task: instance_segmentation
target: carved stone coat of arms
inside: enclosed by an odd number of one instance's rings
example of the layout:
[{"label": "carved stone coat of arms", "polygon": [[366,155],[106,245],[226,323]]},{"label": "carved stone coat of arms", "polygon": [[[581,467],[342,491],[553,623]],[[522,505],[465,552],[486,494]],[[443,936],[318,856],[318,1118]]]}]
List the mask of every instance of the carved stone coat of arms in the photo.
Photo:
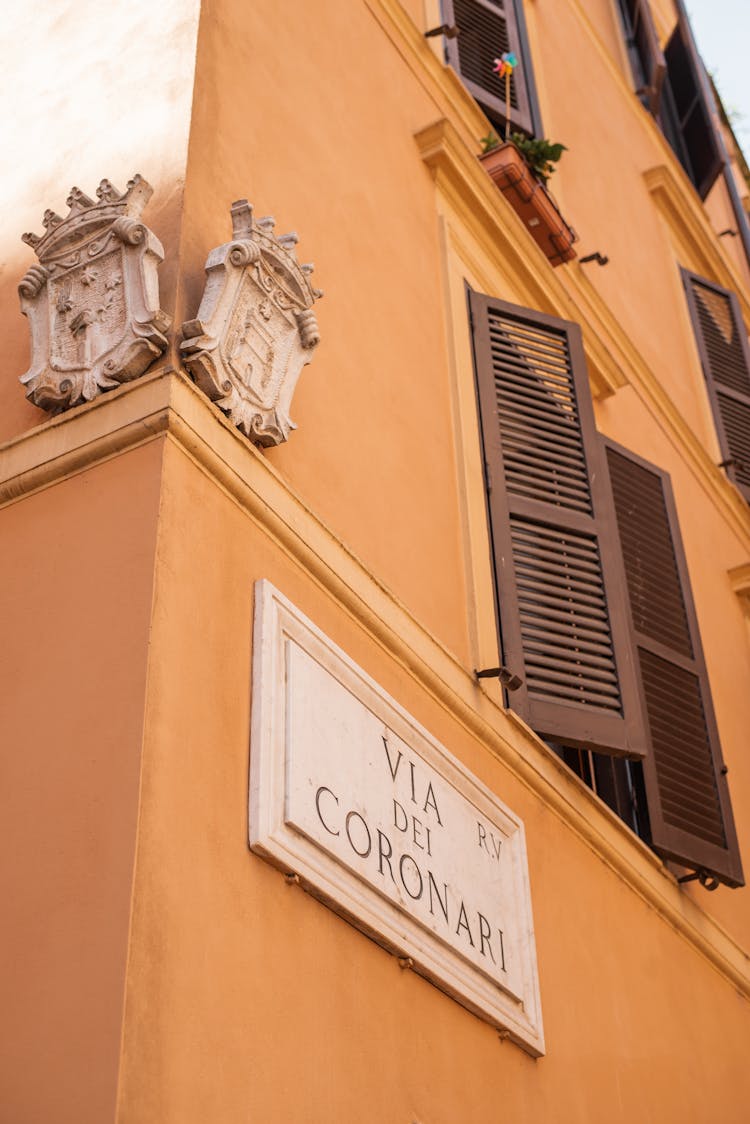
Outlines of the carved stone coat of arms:
[{"label": "carved stone coat of arms", "polygon": [[102,392],[139,376],[166,348],[170,318],[159,309],[157,266],[164,259],[160,242],[138,219],[153,190],[150,185],[137,174],[122,194],[104,179],[97,190],[98,203],[73,187],[68,198],[69,213],[64,219],[48,209],[44,216],[45,235],[25,234],[22,239],[34,248],[40,261],[27,272],[19,287],[22,311],[30,320],[32,347],[31,368],[20,379],[27,388],[27,397],[36,405],[55,413],[92,399]]},{"label": "carved stone coat of arms", "polygon": [[294,425],[289,414],[292,395],[303,366],[309,362],[320,338],[312,304],[322,293],[310,285],[311,265],[299,265],[294,254],[297,235],[274,236],[272,217],[254,222],[251,206],[243,199],[232,206],[233,241],[213,249],[206,263],[207,282],[197,318],[183,325],[182,359],[199,387],[226,412],[235,425],[255,443],[266,447],[285,441]]}]

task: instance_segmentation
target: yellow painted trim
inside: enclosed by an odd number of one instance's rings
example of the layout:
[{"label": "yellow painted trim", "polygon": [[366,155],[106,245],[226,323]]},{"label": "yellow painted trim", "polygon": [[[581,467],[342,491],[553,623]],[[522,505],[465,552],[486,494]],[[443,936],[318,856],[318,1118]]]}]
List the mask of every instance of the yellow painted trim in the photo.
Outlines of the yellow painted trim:
[{"label": "yellow painted trim", "polygon": [[694,192],[664,164],[645,171],[644,179],[662,217],[667,225],[677,249],[681,265],[737,293],[746,324],[750,322],[750,296],[742,279],[717,245],[716,236]]},{"label": "yellow painted trim", "polygon": [[26,496],[154,439],[171,440],[286,553],[297,562],[359,627],[439,705],[597,854],[626,885],[651,907],[740,992],[750,998],[750,959],[731,936],[683,890],[663,864],[512,712],[505,711],[474,680],[473,673],[425,629],[305,504],[257,450],[248,443],[182,374],[163,369],[50,421],[0,447],[0,504],[21,502]]},{"label": "yellow painted trim", "polygon": [[[436,184],[480,244],[486,247],[487,256],[502,272],[513,277],[529,306],[571,320],[588,322],[580,308],[532,238],[510,203],[494,185],[479,161],[467,147],[451,122],[444,117],[416,134],[415,138],[423,160],[432,171]],[[628,382],[624,368],[618,365],[612,355],[617,353],[615,343],[606,339],[606,329],[603,321],[600,332],[588,335],[584,325],[584,346],[594,393],[601,397],[614,392]],[[588,306],[593,309],[596,303],[592,286],[582,277],[576,287],[588,292]],[[568,277],[572,266],[562,266]]]},{"label": "yellow painted trim", "polygon": [[747,608],[750,608],[750,563],[745,563],[728,571],[732,591],[743,601]]}]

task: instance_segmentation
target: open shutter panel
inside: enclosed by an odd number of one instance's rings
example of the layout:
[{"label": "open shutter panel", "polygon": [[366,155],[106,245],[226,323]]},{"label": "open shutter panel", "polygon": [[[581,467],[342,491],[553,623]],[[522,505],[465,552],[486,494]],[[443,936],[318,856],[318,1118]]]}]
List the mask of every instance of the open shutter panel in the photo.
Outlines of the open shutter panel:
[{"label": "open shutter panel", "polygon": [[708,680],[669,478],[667,474],[607,440],[606,446],[652,750],[643,765],[654,850],[694,870],[703,870],[732,885],[743,884],[741,865]]},{"label": "open shutter panel", "polygon": [[643,83],[637,92],[654,116],[658,113],[660,103],[662,86],[666,70],[666,61],[660,46],[648,0],[621,0],[627,29],[629,52],[636,57],[631,64],[640,72],[639,79]]},{"label": "open shutter panel", "polygon": [[682,274],[691,318],[712,407],[723,461],[730,480],[736,484],[746,499],[750,501],[750,348],[736,295],[683,269]]},{"label": "open shutter panel", "polygon": [[484,451],[490,481],[489,503],[503,660],[525,682],[512,696],[511,705],[541,737],[565,745],[587,746],[603,752],[641,756],[646,745],[623,593],[624,576],[617,555],[612,502],[596,432],[579,331],[575,325],[471,293],[471,307]]},{"label": "open shutter panel", "polygon": [[702,198],[706,198],[722,168],[723,162],[702,80],[702,63],[696,51],[686,18],[680,13],[676,27],[665,49],[669,92],[669,105],[665,106],[666,116],[664,123],[666,134],[677,133],[676,142],[670,137],[677,155]]},{"label": "open shutter panel", "polygon": [[447,57],[469,91],[501,131],[506,115],[506,82],[493,71],[494,61],[506,52],[514,52],[519,62],[511,77],[511,123],[513,128],[531,135],[540,134],[536,95],[521,2],[513,0],[443,0],[444,21],[459,28],[458,38],[446,40]]}]

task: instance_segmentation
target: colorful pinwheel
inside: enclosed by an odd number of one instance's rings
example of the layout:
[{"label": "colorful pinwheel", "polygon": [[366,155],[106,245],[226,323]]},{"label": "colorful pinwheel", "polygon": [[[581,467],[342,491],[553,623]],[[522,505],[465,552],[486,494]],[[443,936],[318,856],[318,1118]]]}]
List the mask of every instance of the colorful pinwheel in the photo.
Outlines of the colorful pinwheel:
[{"label": "colorful pinwheel", "polygon": [[514,68],[519,64],[515,53],[511,52],[504,52],[500,59],[495,59],[493,69],[501,79],[504,75],[507,79],[512,73]]},{"label": "colorful pinwheel", "polygon": [[494,59],[493,71],[497,74],[499,78],[505,78],[506,125],[505,130],[505,140],[508,140],[510,128],[511,85],[511,77],[514,69],[518,64],[518,60],[514,52],[504,52],[500,59]]}]

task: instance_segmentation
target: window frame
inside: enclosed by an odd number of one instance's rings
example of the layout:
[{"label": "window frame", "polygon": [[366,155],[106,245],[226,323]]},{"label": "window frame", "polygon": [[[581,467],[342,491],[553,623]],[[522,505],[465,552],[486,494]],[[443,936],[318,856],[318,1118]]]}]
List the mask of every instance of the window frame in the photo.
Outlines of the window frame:
[{"label": "window frame", "polygon": [[[497,18],[505,21],[510,50],[516,53],[519,63],[512,77],[520,107],[510,113],[511,129],[535,137],[542,137],[542,125],[527,28],[522,0],[441,0],[443,22],[450,26],[460,26],[456,13],[456,2],[469,3]],[[468,77],[461,68],[461,35],[444,41],[446,62],[455,70],[461,81],[502,136],[506,115],[506,101],[489,88]],[[501,52],[498,44],[497,55]]]},{"label": "window frame", "polygon": [[[529,634],[533,677],[539,642],[558,641],[547,627],[544,603],[555,600],[555,588],[569,589],[568,545],[563,545],[560,563],[522,539],[530,523],[563,531],[584,529],[584,517],[571,517],[553,465],[551,479],[537,472],[535,459],[548,445],[543,433],[536,454],[537,422],[526,417],[530,409],[556,441],[568,439],[549,410],[550,400],[562,410],[570,392],[557,389],[544,373],[551,363],[566,372],[560,387],[575,387],[573,403],[581,417],[580,426],[593,511],[607,509],[607,519],[591,533],[601,543],[608,538],[611,559],[601,573],[612,619],[612,597],[621,598],[615,662],[622,673],[624,651],[632,676],[623,698],[633,730],[638,729],[639,744],[607,741],[606,723],[592,731],[585,706],[565,704],[567,722],[561,722],[536,682],[534,700],[525,686],[504,694],[504,700],[611,808],[657,854],[697,873],[704,885],[743,886],[743,875],[719,735],[670,474],[596,431],[579,325],[477,292],[466,286],[479,434],[485,473],[485,509],[491,565],[487,577],[492,584],[500,660],[515,674],[526,678],[525,644]],[[635,500],[635,512],[650,499],[661,536],[660,558],[670,559],[666,581],[681,624],[674,641],[662,630],[659,614],[641,609],[635,618],[626,571],[629,557],[648,568],[651,538],[642,532],[625,555],[608,449],[650,475],[642,481],[627,474],[618,483],[619,494]],[[686,691],[679,715],[693,706],[698,724],[682,740],[674,735],[674,694],[665,693],[653,667],[673,689]],[[572,645],[566,636],[549,654],[569,662],[568,674],[587,675],[577,627]],[[568,350],[546,355],[544,332],[566,338]],[[516,569],[519,564],[527,619],[531,603],[532,630],[524,632]],[[661,579],[642,586],[651,606],[660,601]],[[577,600],[572,591],[564,595],[576,615]],[[642,661],[649,657],[651,676],[646,678]],[[517,548],[518,523],[523,524],[521,547]],[[502,447],[509,431],[509,456]]]},{"label": "window frame", "polygon": [[[667,63],[659,42],[650,6],[647,0],[618,0],[618,7],[631,71],[636,84],[636,94],[652,115],[657,118],[659,113],[662,89],[667,70]],[[639,39],[639,29],[643,30],[643,37]],[[628,9],[632,2],[633,16]]]}]

